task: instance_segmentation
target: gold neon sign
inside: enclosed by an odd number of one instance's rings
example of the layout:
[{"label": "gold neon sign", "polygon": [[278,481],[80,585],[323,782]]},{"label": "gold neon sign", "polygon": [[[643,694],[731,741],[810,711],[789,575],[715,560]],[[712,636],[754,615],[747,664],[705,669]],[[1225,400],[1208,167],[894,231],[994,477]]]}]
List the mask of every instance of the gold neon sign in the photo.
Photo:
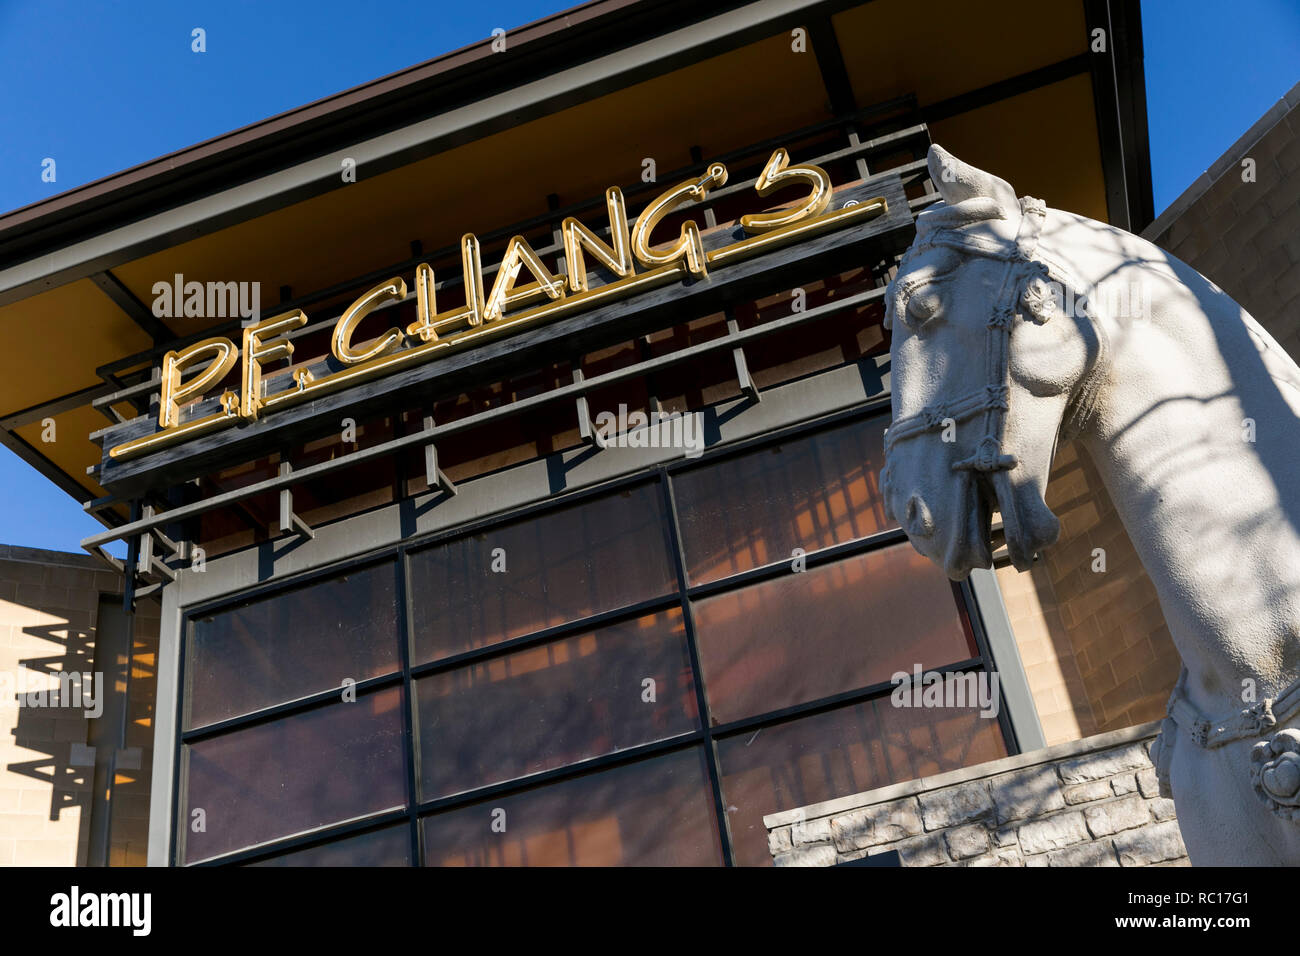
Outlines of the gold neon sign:
[{"label": "gold neon sign", "polygon": [[[393,327],[370,343],[358,345],[351,340],[360,321],[382,302],[407,299],[411,293],[402,277],[392,278],[360,295],[338,318],[330,338],[331,352],[342,368],[318,379],[306,366],[292,370],[290,388],[264,395],[264,364],[293,357],[293,343],[282,336],[309,323],[301,309],[265,319],[243,330],[241,346],[217,336],[164,355],[158,421],[160,431],[113,447],[108,457],[123,461],[329,394],[532,325],[553,320],[677,281],[685,275],[706,278],[708,271],[861,219],[873,219],[889,211],[885,198],[879,196],[830,212],[831,184],[827,173],[816,165],[790,165],[786,150],[776,149],[754,185],[759,197],[798,183],[808,188],[805,198],[775,211],[741,216],[744,239],[707,251],[697,222],[686,220],[673,240],[653,239],[663,220],[687,202],[699,201],[728,180],[726,166],[713,162],[702,176],[676,184],[663,192],[629,225],[622,191],[612,186],[605,194],[610,241],[571,216],[561,224],[565,276],[554,276],[523,236],[511,237],[491,288],[485,286],[478,238],[468,233],[460,240],[465,306],[445,313],[437,312],[433,269],[424,262],[416,266],[414,281],[418,319],[404,329]],[[202,398],[205,391],[223,378],[240,361],[240,391],[225,390],[220,397],[221,411],[181,423],[181,406]],[[587,260],[615,276],[612,282],[593,288],[588,283]],[[182,373],[209,362],[186,382]]]}]

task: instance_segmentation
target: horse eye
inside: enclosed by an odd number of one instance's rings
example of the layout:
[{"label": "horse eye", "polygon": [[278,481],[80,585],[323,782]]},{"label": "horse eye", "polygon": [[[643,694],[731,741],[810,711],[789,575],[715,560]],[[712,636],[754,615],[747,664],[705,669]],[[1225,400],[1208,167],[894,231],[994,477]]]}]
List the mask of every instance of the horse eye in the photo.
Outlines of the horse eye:
[{"label": "horse eye", "polygon": [[934,318],[939,311],[941,304],[941,298],[938,292],[929,290],[915,292],[908,300],[906,310],[911,324],[915,327],[919,327]]}]

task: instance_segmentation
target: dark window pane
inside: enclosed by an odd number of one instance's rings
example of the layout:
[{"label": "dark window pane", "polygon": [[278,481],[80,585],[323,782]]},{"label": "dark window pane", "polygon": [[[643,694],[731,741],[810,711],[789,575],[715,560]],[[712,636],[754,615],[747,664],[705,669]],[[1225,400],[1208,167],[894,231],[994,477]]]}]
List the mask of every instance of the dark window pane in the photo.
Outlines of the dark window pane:
[{"label": "dark window pane", "polygon": [[193,620],[186,666],[187,730],[341,686],[344,679],[361,680],[394,672],[400,664],[396,617],[396,566],[388,562],[257,600]]},{"label": "dark window pane", "polygon": [[704,583],[778,561],[789,561],[795,547],[807,552],[877,533],[897,525],[885,519],[879,488],[879,473],[883,463],[882,441],[887,417],[876,417],[767,447],[678,474],[673,483],[690,583]]},{"label": "dark window pane", "polygon": [[698,726],[698,712],[681,611],[677,607],[658,614],[562,639],[420,679],[416,683],[422,775],[422,798],[428,800],[519,777],[691,731]]},{"label": "dark window pane", "polygon": [[[400,687],[359,696],[356,701],[331,704],[190,744],[182,749],[186,784],[178,826],[185,848],[186,863],[406,804]],[[193,832],[189,827],[192,809],[204,810],[205,832]]]},{"label": "dark window pane", "polygon": [[414,616],[414,662],[421,664],[669,593],[675,586],[658,486],[652,483],[555,511],[547,512],[422,551],[411,558]]},{"label": "dark window pane", "polygon": [[[615,865],[678,866],[718,865],[722,861],[717,825],[702,749],[693,748],[449,811],[423,819],[425,861],[430,866],[610,866]],[[504,832],[493,831],[493,820],[503,821]]]},{"label": "dark window pane", "polygon": [[250,864],[254,867],[402,867],[411,865],[411,843],[409,827],[404,823],[292,852]]},{"label": "dark window pane", "polygon": [[1003,757],[1007,751],[997,719],[980,717],[977,708],[895,708],[888,696],[721,739],[717,746],[725,802],[728,807],[736,863],[744,865],[766,865],[772,862],[762,816]]},{"label": "dark window pane", "polygon": [[885,681],[896,671],[911,671],[914,664],[937,667],[978,656],[949,581],[932,563],[903,543],[822,566],[788,574],[695,603],[701,669],[715,725]]}]

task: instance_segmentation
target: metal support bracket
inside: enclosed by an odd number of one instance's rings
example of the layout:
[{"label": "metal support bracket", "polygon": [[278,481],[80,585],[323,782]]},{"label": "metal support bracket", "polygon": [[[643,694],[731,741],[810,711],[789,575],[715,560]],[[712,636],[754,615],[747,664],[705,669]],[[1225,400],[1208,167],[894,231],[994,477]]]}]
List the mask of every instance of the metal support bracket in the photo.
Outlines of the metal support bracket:
[{"label": "metal support bracket", "polygon": [[[175,581],[176,577],[176,571],[161,560],[155,556],[151,557],[149,567],[140,573],[155,572],[170,581]],[[137,597],[141,592],[137,591]]]},{"label": "metal support bracket", "polygon": [[[296,530],[300,535],[310,538],[315,538],[315,531],[293,512],[293,500],[291,488],[286,486],[279,491],[279,526],[282,535]],[[283,459],[279,466],[279,475],[283,477],[288,476],[292,470],[290,463]]]},{"label": "metal support bracket", "polygon": [[[423,447],[426,478],[426,483],[430,489],[437,488],[451,495],[457,494],[458,490],[455,485],[441,469],[438,464],[436,447],[433,442],[429,442]],[[423,427],[425,432],[432,433],[435,426],[433,416],[427,415],[423,417]]]},{"label": "metal support bracket", "polygon": [[[738,383],[742,392],[755,402],[761,401],[761,395],[749,372],[743,347],[738,346],[733,349],[733,355]],[[733,336],[740,334],[737,320],[728,314],[727,321],[728,335]]]},{"label": "metal support bracket", "polygon": [[[598,448],[603,449],[607,447],[605,442],[591,418],[588,399],[585,394],[579,394],[575,400],[580,434],[582,439]],[[576,361],[573,376],[574,384],[581,384],[584,380],[582,369],[576,366]]]},{"label": "metal support bracket", "polygon": [[[140,534],[137,550],[137,559],[135,570],[137,574],[148,574],[154,560],[153,551],[154,538],[151,529]],[[143,519],[148,520],[155,515],[154,506],[145,504],[142,510]]]},{"label": "metal support bracket", "polygon": [[[156,573],[170,581],[176,580],[176,571],[166,564],[164,559],[155,554],[154,546],[155,540],[170,551],[169,558],[181,557],[185,546],[174,541],[156,526],[141,534],[137,548],[137,558],[135,570],[137,576]],[[157,513],[153,505],[145,504],[142,508],[142,517],[147,520],[154,517]],[[136,590],[135,594],[138,598],[144,590]]]}]

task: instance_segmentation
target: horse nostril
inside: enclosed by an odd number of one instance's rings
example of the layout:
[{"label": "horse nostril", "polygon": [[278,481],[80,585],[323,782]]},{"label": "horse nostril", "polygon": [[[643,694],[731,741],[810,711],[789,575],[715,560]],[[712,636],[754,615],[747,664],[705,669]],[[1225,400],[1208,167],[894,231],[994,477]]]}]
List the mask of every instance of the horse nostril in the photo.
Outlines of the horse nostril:
[{"label": "horse nostril", "polygon": [[919,494],[913,493],[908,500],[906,512],[906,527],[909,533],[928,537],[933,531],[933,520],[928,508]]}]

